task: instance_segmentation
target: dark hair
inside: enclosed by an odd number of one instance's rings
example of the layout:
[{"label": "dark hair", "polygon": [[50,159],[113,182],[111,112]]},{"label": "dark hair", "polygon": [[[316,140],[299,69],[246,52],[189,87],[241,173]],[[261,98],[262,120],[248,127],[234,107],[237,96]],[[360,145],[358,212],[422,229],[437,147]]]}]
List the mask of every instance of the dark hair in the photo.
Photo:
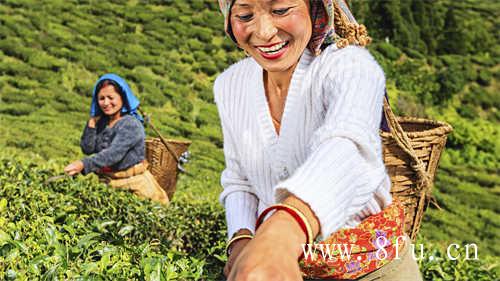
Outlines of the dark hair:
[{"label": "dark hair", "polygon": [[115,81],[108,79],[103,79],[105,80],[100,81],[97,86],[96,89],[96,94],[98,94],[101,89],[108,86],[113,86],[113,87],[122,97],[123,98],[125,93],[124,92],[122,88]]}]

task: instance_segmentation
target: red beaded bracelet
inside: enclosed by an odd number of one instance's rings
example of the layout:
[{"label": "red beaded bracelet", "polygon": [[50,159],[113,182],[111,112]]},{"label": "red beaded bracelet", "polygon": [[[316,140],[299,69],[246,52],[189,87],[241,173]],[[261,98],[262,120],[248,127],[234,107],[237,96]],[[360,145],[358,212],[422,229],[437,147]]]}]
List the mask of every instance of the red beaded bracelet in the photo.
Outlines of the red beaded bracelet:
[{"label": "red beaded bracelet", "polygon": [[312,229],[305,215],[301,211],[294,207],[288,205],[282,204],[275,204],[265,209],[260,215],[257,220],[256,225],[256,229],[261,225],[265,217],[270,211],[275,210],[282,210],[286,212],[291,215],[300,226],[302,230],[306,236],[306,244],[313,244],[313,234]]}]

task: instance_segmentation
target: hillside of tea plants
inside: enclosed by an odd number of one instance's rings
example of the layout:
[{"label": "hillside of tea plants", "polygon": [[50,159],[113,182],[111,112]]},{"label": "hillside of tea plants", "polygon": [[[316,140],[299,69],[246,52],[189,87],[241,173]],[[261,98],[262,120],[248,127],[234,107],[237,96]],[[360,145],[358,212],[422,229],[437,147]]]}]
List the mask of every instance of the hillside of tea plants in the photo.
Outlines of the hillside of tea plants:
[{"label": "hillside of tea plants", "polygon": [[[223,34],[223,20],[215,0],[121,1],[4,0],[0,2],[0,280],[220,280],[224,263],[225,229],[224,213],[216,198],[220,192],[219,175],[223,168],[222,139],[217,111],[213,102],[212,85],[217,74],[245,55]],[[405,0],[366,1],[352,0],[351,5],[360,22],[365,23],[375,40],[369,48],[386,72],[388,90],[392,106],[398,114],[443,120],[455,127],[441,160],[433,192],[434,202],[427,209],[417,243],[425,243],[425,258],[418,262],[426,280],[498,280],[500,273],[500,182],[499,170],[500,144],[499,33],[498,2],[488,0]],[[186,166],[188,173],[180,175],[174,200],[168,208],[136,198],[128,193],[111,190],[98,182],[95,176],[68,178],[46,184],[46,178],[61,174],[64,165],[83,156],[79,147],[79,138],[88,116],[91,89],[98,76],[112,71],[124,77],[142,102],[142,106],[165,137],[191,140],[191,161]],[[451,243],[461,244],[460,255],[465,258],[463,244],[477,243],[479,260],[446,260],[446,247]],[[148,135],[154,136],[154,132],[147,128]]]}]

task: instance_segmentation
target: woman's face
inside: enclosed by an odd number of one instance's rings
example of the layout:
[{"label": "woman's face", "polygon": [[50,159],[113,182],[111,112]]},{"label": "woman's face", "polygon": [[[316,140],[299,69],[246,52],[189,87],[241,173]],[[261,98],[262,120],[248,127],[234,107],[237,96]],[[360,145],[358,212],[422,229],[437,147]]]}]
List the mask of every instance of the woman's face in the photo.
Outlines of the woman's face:
[{"label": "woman's face", "polygon": [[113,85],[108,85],[102,88],[101,88],[98,94],[98,103],[100,108],[105,115],[110,116],[120,112],[123,105],[123,101],[121,96],[115,89]]},{"label": "woman's face", "polygon": [[270,72],[276,72],[285,71],[296,65],[301,55],[307,46],[312,34],[312,25],[309,10],[309,0],[236,0],[232,6],[230,20],[232,32],[240,48],[244,49],[251,56],[266,70]]}]

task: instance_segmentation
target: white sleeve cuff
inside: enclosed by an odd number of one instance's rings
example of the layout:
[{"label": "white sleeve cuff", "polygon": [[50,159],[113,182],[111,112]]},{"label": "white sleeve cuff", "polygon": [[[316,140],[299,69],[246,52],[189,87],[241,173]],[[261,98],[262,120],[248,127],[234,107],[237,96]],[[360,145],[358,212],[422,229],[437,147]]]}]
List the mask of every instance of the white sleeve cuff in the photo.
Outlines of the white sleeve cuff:
[{"label": "white sleeve cuff", "polygon": [[241,229],[247,229],[254,233],[255,233],[255,226],[257,215],[258,200],[256,196],[250,193],[242,191],[234,192],[229,194],[225,197],[224,204],[226,212],[226,218],[228,234],[228,238],[231,238],[234,234],[236,232]]}]

